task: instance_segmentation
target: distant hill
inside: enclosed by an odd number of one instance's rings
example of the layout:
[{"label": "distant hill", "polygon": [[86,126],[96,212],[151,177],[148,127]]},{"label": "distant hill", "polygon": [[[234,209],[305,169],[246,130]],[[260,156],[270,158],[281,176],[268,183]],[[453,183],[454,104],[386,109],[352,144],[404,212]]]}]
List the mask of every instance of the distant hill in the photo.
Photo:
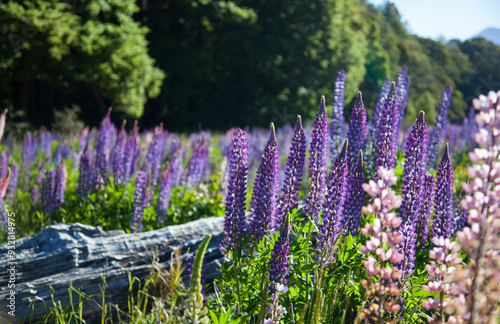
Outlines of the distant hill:
[{"label": "distant hill", "polygon": [[477,38],[481,37],[486,39],[500,46],[500,29],[496,28],[488,28],[475,35],[477,36],[471,37],[473,38]]}]

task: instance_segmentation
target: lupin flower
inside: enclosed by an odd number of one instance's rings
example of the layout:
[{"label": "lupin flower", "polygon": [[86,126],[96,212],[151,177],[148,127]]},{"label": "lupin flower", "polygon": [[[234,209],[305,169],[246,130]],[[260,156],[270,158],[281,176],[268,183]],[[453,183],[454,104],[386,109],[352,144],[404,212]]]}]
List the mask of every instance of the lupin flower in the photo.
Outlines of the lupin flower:
[{"label": "lupin flower", "polygon": [[95,181],[98,185],[106,183],[107,179],[106,173],[107,173],[110,152],[111,138],[112,138],[114,125],[113,126],[110,120],[111,107],[106,116],[102,121],[100,127],[98,139],[96,147],[96,163],[97,167],[95,175],[96,176]]},{"label": "lupin flower", "polygon": [[5,130],[6,116],[8,112],[8,108],[7,110],[6,108],[0,117],[0,144],[3,137],[4,131]]},{"label": "lupin flower", "polygon": [[446,316],[445,310],[449,305],[449,300],[453,285],[452,282],[454,274],[456,270],[456,265],[461,263],[462,259],[457,254],[460,250],[460,246],[455,242],[451,242],[449,238],[439,237],[434,237],[432,241],[435,247],[429,252],[430,258],[436,261],[425,266],[430,278],[428,284],[422,285],[422,289],[431,293],[438,293],[440,299],[435,299],[430,297],[425,301],[421,302],[426,309],[433,309],[438,310],[440,319],[434,313],[428,321],[430,323],[438,324],[441,323],[457,323],[455,317],[451,316],[447,321],[444,317]]},{"label": "lupin flower", "polygon": [[452,92],[452,88],[453,87],[449,86],[443,91],[437,113],[436,120],[431,132],[429,139],[429,147],[428,151],[427,166],[429,170],[434,167],[435,162],[438,152],[444,125],[447,115],[449,106],[451,101]]},{"label": "lupin flower", "polygon": [[93,179],[91,164],[91,156],[90,158],[91,147],[87,146],[84,151],[80,158],[79,170],[78,187],[78,192],[80,199],[87,199],[87,197],[92,188],[91,187]]},{"label": "lupin flower", "polygon": [[8,196],[7,197],[8,201],[12,203],[16,197],[18,180],[19,172],[19,167],[17,163],[13,163],[11,168],[9,186],[8,184],[7,192]]},{"label": "lupin flower", "polygon": [[166,223],[167,212],[170,200],[171,191],[173,184],[173,179],[172,168],[167,163],[167,168],[164,172],[160,184],[160,188],[158,196],[157,217],[157,222],[161,216],[162,223]]},{"label": "lupin flower", "polygon": [[331,121],[329,134],[331,142],[330,147],[331,155],[335,157],[339,153],[339,149],[343,141],[344,133],[344,95],[346,78],[346,74],[343,70],[338,72],[337,78],[335,84],[333,100],[333,105]]},{"label": "lupin flower", "polygon": [[372,199],[370,204],[363,208],[363,213],[367,215],[376,214],[373,224],[367,223],[365,227],[361,229],[361,233],[368,238],[365,245],[359,250],[368,257],[363,263],[368,279],[360,281],[366,290],[366,295],[371,301],[369,307],[363,307],[358,315],[361,320],[370,320],[377,321],[381,319],[385,320],[390,318],[400,311],[401,306],[397,302],[401,290],[397,283],[403,273],[392,265],[399,263],[404,256],[395,248],[403,239],[396,229],[400,226],[402,220],[392,210],[399,207],[402,199],[389,186],[394,185],[397,180],[393,170],[388,170],[382,167],[377,170],[376,181],[370,180],[368,184],[363,184],[363,188]]},{"label": "lupin flower", "polygon": [[8,226],[9,222],[6,208],[4,202],[3,198],[0,195],[0,230],[1,230],[5,233],[7,233],[8,229]]},{"label": "lupin flower", "polygon": [[38,185],[36,185],[32,188],[31,192],[32,202],[32,206],[35,207],[37,206],[39,199],[39,189]]},{"label": "lupin flower", "polygon": [[[395,130],[397,126],[399,110],[399,102],[397,96],[393,96],[385,101],[381,110],[380,113],[376,145],[377,145],[376,161],[375,166],[377,171],[381,166],[387,169],[391,169],[395,167],[395,151],[397,139],[397,134]],[[393,88],[396,86],[392,83]]]},{"label": "lupin flower", "polygon": [[434,216],[432,228],[432,237],[440,237],[449,238],[453,233],[454,226],[453,223],[453,170],[448,151],[448,143],[447,143],[440,163],[437,172],[437,184],[435,197]]},{"label": "lupin flower", "polygon": [[133,215],[132,213],[131,226],[132,232],[136,232],[140,233],[142,230],[142,221],[143,219],[145,206],[147,198],[147,182],[146,175],[145,171],[139,171],[137,174],[134,194]]},{"label": "lupin flower", "polygon": [[270,270],[269,275],[270,275],[272,298],[271,296],[272,304],[268,311],[271,315],[271,323],[278,323],[285,310],[279,303],[279,294],[288,292],[288,280],[290,264],[289,263],[289,252],[290,248],[289,235],[290,223],[289,216],[287,215],[282,225],[278,239],[275,244],[273,250],[270,262]]},{"label": "lupin flower", "polygon": [[161,162],[163,154],[165,143],[165,139],[163,129],[163,124],[159,125],[161,126],[155,128],[154,139],[150,145],[147,156],[145,170],[147,174],[151,174],[152,185],[156,186],[161,166]]},{"label": "lupin flower", "polygon": [[351,201],[345,203],[344,210],[344,227],[347,234],[350,233],[354,236],[358,234],[361,220],[362,208],[365,202],[365,193],[362,187],[364,180],[363,157],[362,151],[360,149],[359,155],[353,169],[350,172],[348,180],[348,188],[349,196]]},{"label": "lupin flower", "polygon": [[317,247],[317,254],[321,262],[328,264],[336,259],[333,256],[335,251],[337,238],[343,228],[344,218],[344,209],[347,187],[347,159],[348,141],[346,138],[342,150],[336,159],[330,171],[328,188],[323,207],[323,212],[321,218],[321,224],[319,227],[319,231]]},{"label": "lupin flower", "polygon": [[468,168],[468,173],[471,178],[469,183],[462,183],[463,190],[468,194],[461,202],[461,206],[468,211],[468,223],[470,227],[466,227],[461,231],[457,232],[456,236],[470,263],[464,266],[459,266],[453,274],[452,280],[454,284],[451,293],[455,296],[448,302],[447,312],[453,312],[455,322],[479,323],[496,323],[500,314],[498,307],[498,296],[500,296],[500,209],[499,204],[500,198],[497,184],[500,178],[500,167],[498,150],[500,129],[500,90],[498,93],[490,92],[487,97],[483,95],[473,101],[474,108],[479,111],[475,118],[478,125],[483,127],[475,135],[475,139],[480,147],[469,153],[469,157],[474,164]]},{"label": "lupin flower", "polygon": [[8,173],[9,156],[7,151],[2,151],[1,155],[0,156],[0,179],[3,179],[7,177]]},{"label": "lupin flower", "polygon": [[54,207],[57,208],[61,206],[64,202],[64,196],[66,187],[67,179],[67,172],[66,165],[62,161],[57,172],[57,177],[55,190],[54,197]]},{"label": "lupin flower", "polygon": [[424,185],[427,144],[427,130],[424,118],[424,112],[421,111],[409,135],[406,145],[406,150],[405,154],[406,160],[404,164],[404,175],[402,187],[402,201],[399,214],[403,221],[403,225],[398,229],[404,240],[398,246],[399,252],[405,256],[398,266],[405,276],[409,276],[413,273],[415,265],[416,239],[417,232],[416,225],[422,209]]},{"label": "lupin flower", "polygon": [[433,175],[425,175],[424,186],[424,193],[423,204],[421,214],[417,221],[417,239],[420,244],[420,248],[425,247],[428,241],[429,227],[433,209],[434,208],[435,190],[435,179]]},{"label": "lupin flower", "polygon": [[249,233],[254,236],[254,241],[258,242],[264,235],[269,233],[274,230],[279,192],[279,152],[273,122],[271,126],[270,136],[265,148],[254,185],[254,187],[250,209],[249,222]]},{"label": "lupin flower", "polygon": [[127,141],[125,128],[126,120],[124,120],[113,150],[111,157],[111,163],[113,175],[116,182],[120,182],[123,178],[123,172],[125,171],[123,166],[125,151],[126,139]]},{"label": "lupin flower", "polygon": [[325,99],[323,95],[321,98],[320,108],[314,122],[311,137],[309,164],[309,193],[306,199],[305,213],[307,214],[312,221],[318,223],[319,216],[324,198],[326,186],[328,142],[328,117],[325,108]]},{"label": "lupin flower", "polygon": [[282,197],[278,209],[276,220],[277,220],[276,228],[280,228],[283,221],[289,212],[297,205],[299,192],[302,181],[302,176],[304,168],[306,144],[305,133],[302,125],[301,116],[298,115],[289,155],[285,169],[285,177],[284,184],[282,188]]},{"label": "lupin flower", "polygon": [[206,172],[209,167],[209,163],[207,143],[208,139],[206,133],[202,133],[200,134],[193,134],[191,141],[192,147],[192,153],[186,170],[185,171],[184,180],[188,188],[204,180],[204,176]]},{"label": "lupin flower", "polygon": [[410,222],[414,223],[417,219],[422,207],[423,194],[423,185],[425,174],[426,157],[427,147],[427,128],[424,119],[424,112],[421,111],[416,122],[413,127],[408,137],[405,154],[406,160],[404,164],[404,175],[402,189],[402,196],[403,198],[399,214],[405,223]]},{"label": "lupin flower", "polygon": [[29,189],[29,182],[31,175],[32,165],[35,159],[37,150],[37,141],[31,132],[28,132],[23,142],[22,157],[22,168],[24,171],[24,185],[25,189]]},{"label": "lupin flower", "polygon": [[[391,89],[391,80],[387,77],[384,81],[378,96],[375,109],[373,116],[369,126],[369,136],[370,140],[368,144],[369,148],[368,152],[370,153],[367,160],[367,174],[372,174],[376,156],[377,155],[375,151],[378,146],[377,144],[379,135],[379,129],[381,125],[381,120],[386,116],[387,112],[384,112],[385,103],[388,100]],[[392,135],[394,126],[390,132]],[[394,88],[394,83],[392,83]]]},{"label": "lupin flower", "polygon": [[410,85],[410,79],[408,75],[408,69],[404,65],[398,76],[396,86],[396,95],[399,101],[399,119],[397,124],[397,128],[395,129],[395,133],[399,133],[403,121],[406,104],[409,89]]},{"label": "lupin flower", "polygon": [[41,204],[43,214],[52,216],[55,207],[54,202],[54,194],[56,186],[57,173],[54,169],[50,171],[46,171],[44,177],[42,181]]},{"label": "lupin flower", "polygon": [[367,121],[366,110],[362,100],[362,96],[361,92],[358,92],[357,99],[353,108],[351,115],[350,125],[347,133],[347,137],[349,144],[347,154],[347,158],[348,166],[350,171],[352,170],[353,166],[357,159],[359,151],[363,148],[363,143],[365,138],[366,132],[366,119]]},{"label": "lupin flower", "polygon": [[134,130],[133,128],[132,134],[129,135],[125,146],[125,150],[122,161],[123,171],[119,172],[120,178],[120,182],[125,183],[123,184],[128,184],[133,173],[135,168],[136,158],[136,154],[138,143],[138,135],[137,133],[138,129],[137,125],[137,121],[135,121]]}]

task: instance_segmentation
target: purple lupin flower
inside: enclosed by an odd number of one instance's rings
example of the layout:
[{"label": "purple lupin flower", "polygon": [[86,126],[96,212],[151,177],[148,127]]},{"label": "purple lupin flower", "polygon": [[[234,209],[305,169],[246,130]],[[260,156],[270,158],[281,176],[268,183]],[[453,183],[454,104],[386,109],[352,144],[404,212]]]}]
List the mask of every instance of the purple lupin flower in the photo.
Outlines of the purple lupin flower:
[{"label": "purple lupin flower", "polygon": [[23,142],[22,155],[22,167],[24,171],[24,185],[25,189],[29,189],[29,183],[31,175],[32,165],[35,159],[37,150],[37,139],[33,136],[31,132],[28,132]]},{"label": "purple lupin flower", "polygon": [[427,244],[428,240],[429,229],[432,212],[434,207],[435,189],[435,179],[433,175],[425,175],[424,186],[424,194],[422,210],[420,216],[417,221],[417,238],[421,249]]},{"label": "purple lupin flower", "polygon": [[91,189],[92,177],[91,162],[90,153],[91,149],[90,146],[87,146],[84,151],[80,158],[79,170],[78,187],[78,192],[80,199],[86,199]]},{"label": "purple lupin flower", "polygon": [[163,225],[166,222],[167,212],[170,200],[171,191],[173,184],[173,177],[171,165],[167,165],[167,167],[163,174],[160,184],[160,188],[158,197],[157,218],[157,222],[161,217]]},{"label": "purple lupin flower", "polygon": [[285,178],[281,193],[283,194],[278,208],[276,228],[280,227],[287,214],[297,205],[299,192],[302,181],[302,176],[304,168],[306,144],[305,133],[302,125],[301,116],[298,115],[289,155],[285,169]]},{"label": "purple lupin flower", "polygon": [[9,184],[7,190],[7,197],[8,201],[12,203],[14,200],[16,196],[18,180],[19,172],[19,167],[17,163],[13,163],[11,169],[10,179]]},{"label": "purple lupin flower", "polygon": [[333,256],[336,239],[341,231],[343,222],[343,211],[347,188],[347,155],[348,141],[346,138],[342,150],[337,157],[334,164],[330,170],[329,181],[327,192],[323,206],[323,212],[321,218],[321,224],[319,228],[318,242],[317,245],[318,251],[317,253],[322,263],[323,262],[329,263],[335,260]]},{"label": "purple lupin flower", "polygon": [[209,160],[207,143],[208,139],[208,136],[205,132],[200,134],[194,134],[191,139],[192,147],[192,154],[189,160],[187,168],[185,171],[184,179],[188,188],[192,187],[195,184],[199,183],[203,180],[205,180],[207,171],[209,171]]},{"label": "purple lupin flower", "polygon": [[112,170],[115,181],[120,183],[123,178],[123,174],[124,170],[123,163],[125,151],[126,140],[126,134],[125,127],[126,121],[124,121],[115,144],[111,157],[111,162]]},{"label": "purple lupin flower", "polygon": [[455,227],[454,228],[454,232],[461,231],[463,230],[465,226],[467,226],[468,215],[468,211],[461,206],[460,203],[457,203],[454,212],[454,223]]},{"label": "purple lupin flower", "polygon": [[437,180],[435,200],[433,225],[432,228],[432,237],[441,237],[448,238],[452,236],[454,226],[453,221],[453,170],[448,151],[448,143],[447,143],[440,163],[437,172]]},{"label": "purple lupin flower", "polygon": [[159,125],[161,126],[155,128],[154,139],[150,145],[149,148],[146,160],[146,165],[145,169],[146,173],[150,173],[151,175],[152,185],[156,187],[161,167],[161,162],[163,154],[165,143],[163,128],[163,124]]},{"label": "purple lupin flower", "polygon": [[[377,142],[379,133],[379,129],[381,124],[381,120],[386,116],[384,110],[386,101],[388,100],[391,89],[391,80],[387,77],[384,81],[378,96],[375,109],[372,120],[371,120],[369,129],[370,141],[368,144],[370,148],[370,155],[366,158],[367,172],[370,175],[373,171],[376,155],[375,149],[378,147]],[[391,135],[393,132],[391,128]],[[394,82],[393,85],[394,88]],[[377,170],[377,168],[374,169]]]},{"label": "purple lupin flower", "polygon": [[364,180],[363,157],[362,151],[360,149],[358,157],[353,169],[352,169],[348,179],[348,190],[351,201],[344,204],[344,226],[346,230],[346,233],[350,233],[354,236],[358,234],[361,220],[362,208],[365,202],[365,192],[362,187]]},{"label": "purple lupin flower", "polygon": [[32,202],[32,206],[35,207],[37,206],[39,199],[39,189],[38,185],[36,185],[32,188],[31,192]]},{"label": "purple lupin flower", "polygon": [[333,104],[332,115],[329,134],[331,142],[330,145],[330,149],[332,156],[336,156],[339,152],[339,148],[343,140],[344,132],[344,95],[346,78],[346,74],[343,70],[338,72],[337,78],[335,84],[333,99]]},{"label": "purple lupin flower", "polygon": [[399,101],[399,110],[397,128],[395,129],[395,133],[399,133],[403,121],[406,104],[409,89],[410,85],[410,79],[408,75],[408,70],[406,66],[404,66],[398,75],[396,86],[396,95]]},{"label": "purple lupin flower", "polygon": [[258,242],[264,235],[269,233],[275,229],[276,221],[277,204],[279,193],[279,154],[278,145],[276,139],[274,124],[271,123],[269,139],[263,152],[261,163],[257,172],[250,209],[249,222],[249,233],[254,236],[254,241]]},{"label": "purple lupin flower", "polygon": [[55,207],[54,200],[54,196],[56,184],[57,173],[54,169],[50,171],[46,171],[42,183],[41,204],[43,214],[52,216]]},{"label": "purple lupin flower", "polygon": [[119,172],[120,180],[123,184],[128,184],[133,173],[135,168],[135,157],[137,144],[137,135],[138,137],[137,130],[138,132],[137,124],[136,120],[134,128],[132,132],[127,139],[126,146],[125,144],[125,149],[122,161],[123,170]]},{"label": "purple lupin flower", "polygon": [[246,193],[248,166],[248,148],[247,139],[243,130],[237,129],[233,134],[231,150],[230,151],[229,176],[225,206],[225,222],[223,236],[220,247],[221,253],[225,254],[233,249],[235,245],[239,245],[244,231],[245,221]]},{"label": "purple lupin flower", "polygon": [[406,151],[405,155],[406,159],[404,166],[404,177],[402,187],[402,200],[399,215],[402,219],[403,223],[398,231],[403,238],[402,242],[398,246],[399,252],[404,255],[403,259],[398,263],[398,267],[406,277],[413,273],[415,257],[416,243],[416,236],[417,232],[416,227],[417,221],[422,209],[427,145],[427,129],[424,118],[424,112],[421,111],[409,135],[406,145]]},{"label": "purple lupin flower", "polygon": [[325,97],[322,96],[319,110],[314,122],[311,137],[309,164],[309,193],[306,199],[305,214],[308,215],[311,220],[318,223],[319,216],[322,206],[322,201],[324,200],[326,185],[326,180],[328,144],[328,117],[325,108]]},{"label": "purple lupin flower", "polygon": [[425,171],[427,147],[427,129],[424,118],[424,112],[421,111],[416,122],[413,127],[408,137],[405,154],[406,160],[404,164],[404,171],[402,189],[402,201],[399,214],[404,223],[410,222],[415,224],[422,207]]},{"label": "purple lupin flower", "polygon": [[0,179],[2,179],[6,178],[8,174],[8,170],[9,156],[7,151],[3,151],[0,156]]},{"label": "purple lupin flower", "polygon": [[435,163],[443,130],[444,123],[445,123],[452,95],[452,88],[453,87],[449,86],[443,91],[437,113],[436,120],[431,132],[429,140],[429,144],[427,164],[428,169],[433,168]]},{"label": "purple lupin flower", "polygon": [[290,268],[289,261],[289,249],[290,251],[289,233],[290,225],[289,216],[287,215],[284,222],[282,227],[278,238],[274,246],[270,262],[270,277],[269,279],[272,283],[271,289],[273,292],[276,288],[277,284],[285,285],[288,283],[289,269]]},{"label": "purple lupin flower", "polygon": [[[377,142],[377,150],[375,168],[377,170],[381,167],[388,169],[393,169],[395,166],[395,150],[397,139],[397,134],[395,131],[398,122],[399,106],[399,102],[397,96],[394,96],[386,100],[380,113],[380,117],[376,144]],[[392,83],[392,84],[394,88],[394,83]]]},{"label": "purple lupin flower", "polygon": [[0,229],[5,233],[7,233],[8,229],[8,224],[9,222],[7,212],[5,206],[4,201],[1,195],[0,196]]},{"label": "purple lupin flower", "polygon": [[134,194],[133,215],[132,213],[131,226],[132,232],[136,232],[140,233],[142,230],[142,220],[143,220],[146,198],[147,193],[146,192],[147,180],[145,171],[140,170],[137,174]]},{"label": "purple lupin flower", "polygon": [[59,207],[63,204],[64,204],[64,196],[66,187],[67,179],[67,172],[66,165],[62,161],[57,172],[57,177],[55,190],[54,197],[54,207],[58,208]]},{"label": "purple lupin flower", "polygon": [[359,151],[363,148],[363,143],[365,138],[366,132],[366,123],[367,119],[366,110],[363,103],[362,98],[361,92],[358,92],[357,99],[353,108],[351,115],[350,125],[347,134],[348,143],[349,143],[347,154],[347,161],[349,170],[352,170],[353,165],[357,159]]},{"label": "purple lupin flower", "polygon": [[96,184],[105,184],[107,180],[107,176],[106,175],[107,171],[110,152],[111,139],[113,134],[113,130],[114,126],[111,124],[110,117],[111,109],[109,109],[108,113],[101,123],[98,139],[96,147],[96,164],[97,162]]}]

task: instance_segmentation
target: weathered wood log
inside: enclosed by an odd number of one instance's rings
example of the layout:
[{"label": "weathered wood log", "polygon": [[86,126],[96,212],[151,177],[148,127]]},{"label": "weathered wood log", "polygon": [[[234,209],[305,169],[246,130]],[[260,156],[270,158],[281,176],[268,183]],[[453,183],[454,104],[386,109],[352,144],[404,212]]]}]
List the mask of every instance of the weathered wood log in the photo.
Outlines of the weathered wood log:
[{"label": "weathered wood log", "polygon": [[[142,281],[150,272],[153,259],[166,269],[170,267],[172,252],[181,249],[181,260],[185,261],[189,250],[194,251],[203,238],[209,233],[213,236],[206,253],[206,268],[207,280],[219,275],[219,266],[222,258],[219,248],[224,222],[223,217],[213,217],[198,220],[187,224],[172,226],[145,233],[127,234],[121,230],[105,232],[101,228],[78,224],[59,224],[48,227],[40,233],[15,241],[15,289],[8,289],[10,274],[7,270],[12,266],[8,257],[8,244],[0,245],[0,299],[2,304],[0,308],[0,323],[35,323],[43,319],[53,306],[52,295],[55,301],[60,301],[63,309],[70,304],[68,289],[71,281],[73,286],[88,295],[97,295],[93,300],[83,300],[83,316],[89,323],[100,322],[102,297],[103,276],[106,280],[105,297],[106,303],[115,304],[126,312],[129,286],[128,272]],[[7,306],[10,301],[11,290],[15,291],[15,318],[8,315],[11,310]],[[74,292],[73,297],[78,303],[78,297]]]}]

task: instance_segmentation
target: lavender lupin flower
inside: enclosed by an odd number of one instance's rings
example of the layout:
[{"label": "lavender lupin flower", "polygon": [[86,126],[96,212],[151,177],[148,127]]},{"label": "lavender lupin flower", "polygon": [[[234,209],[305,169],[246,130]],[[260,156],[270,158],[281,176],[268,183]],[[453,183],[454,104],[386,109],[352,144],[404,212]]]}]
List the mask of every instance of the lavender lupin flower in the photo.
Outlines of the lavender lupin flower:
[{"label": "lavender lupin flower", "polygon": [[335,84],[333,100],[332,119],[331,117],[330,131],[329,133],[331,141],[330,145],[330,149],[332,156],[336,156],[339,152],[339,148],[343,140],[344,132],[344,95],[346,78],[346,74],[343,70],[338,73],[337,78]]},{"label": "lavender lupin flower", "polygon": [[452,236],[454,226],[453,221],[453,170],[448,151],[448,143],[447,143],[440,163],[437,172],[437,181],[434,211],[435,211],[432,229],[432,237],[441,237],[448,238]]},{"label": "lavender lupin flower", "polygon": [[[370,137],[371,142],[368,143],[370,150],[369,149],[370,154],[367,160],[367,173],[372,174],[376,155],[375,149],[379,146],[377,144],[379,133],[379,129],[381,124],[381,120],[386,116],[386,112],[384,112],[385,104],[389,97],[391,89],[391,80],[387,77],[384,81],[378,96],[374,113],[373,118],[370,123],[369,131]],[[391,135],[393,131],[391,128]]]},{"label": "lavender lupin flower", "polygon": [[111,123],[110,118],[111,108],[106,116],[102,121],[99,132],[99,135],[96,147],[96,153],[97,171],[95,180],[97,184],[102,184],[106,183],[107,179],[106,175],[107,171],[110,152],[111,139],[113,132],[113,127],[114,127]]},{"label": "lavender lupin flower", "polygon": [[92,175],[90,155],[91,148],[88,145],[80,158],[79,170],[78,187],[78,194],[81,199],[86,199],[91,189]]},{"label": "lavender lupin flower", "polygon": [[139,171],[137,174],[134,194],[133,215],[132,213],[131,226],[132,232],[136,232],[140,233],[142,230],[142,223],[141,225],[143,219],[145,206],[146,196],[147,195],[146,190],[147,182],[146,175],[145,171]]},{"label": "lavender lupin flower", "polygon": [[17,190],[18,179],[19,173],[19,167],[17,163],[13,163],[11,169],[10,179],[9,184],[7,190],[7,197],[8,201],[12,203],[14,201]]},{"label": "lavender lupin flower", "polygon": [[2,179],[6,178],[8,174],[8,170],[9,156],[7,151],[3,151],[0,156],[0,179]]},{"label": "lavender lupin flower", "polygon": [[427,145],[427,128],[424,119],[424,112],[421,111],[416,122],[409,135],[406,145],[406,160],[404,166],[404,176],[402,188],[402,201],[399,214],[403,221],[399,231],[404,240],[398,246],[400,253],[404,255],[403,260],[397,265],[406,277],[413,273],[415,257],[416,241],[416,224],[422,208]]},{"label": "lavender lupin flower", "polygon": [[48,215],[52,215],[55,206],[54,201],[54,195],[56,184],[57,172],[54,170],[50,171],[46,171],[45,176],[42,181],[41,205],[43,214]]},{"label": "lavender lupin flower", "polygon": [[126,145],[125,146],[125,150],[122,162],[123,171],[118,173],[121,175],[120,181],[125,184],[128,184],[129,180],[133,173],[135,168],[135,158],[136,150],[138,142],[137,137],[138,136],[137,131],[138,130],[137,126],[137,122],[136,120],[134,128],[131,135],[127,139]]},{"label": "lavender lupin flower", "polygon": [[361,220],[362,208],[365,202],[365,192],[362,187],[364,180],[363,157],[362,151],[360,149],[359,155],[353,169],[349,175],[348,190],[351,201],[350,203],[345,203],[344,210],[344,226],[346,230],[346,233],[350,233],[354,236],[358,234]]},{"label": "lavender lupin flower", "polygon": [[29,182],[31,175],[32,165],[34,161],[36,156],[37,146],[37,139],[33,136],[31,132],[28,132],[23,142],[22,159],[22,167],[24,171],[24,185],[25,189],[29,189]]},{"label": "lavender lupin flower", "polygon": [[269,233],[275,229],[277,206],[279,191],[279,156],[278,145],[276,139],[274,124],[271,123],[270,136],[263,153],[261,163],[257,172],[257,176],[255,182],[250,209],[249,222],[249,233],[254,236],[254,241],[258,242],[264,235]]},{"label": "lavender lupin flower", "polygon": [[6,233],[8,228],[8,224],[9,222],[7,213],[4,202],[4,201],[0,194],[0,229],[4,232]]},{"label": "lavender lupin flower", "polygon": [[320,107],[314,122],[311,137],[309,164],[309,193],[306,199],[305,213],[307,214],[312,221],[318,223],[319,215],[320,214],[325,193],[326,182],[328,138],[328,117],[325,108],[325,99],[322,95]]},{"label": "lavender lupin flower", "polygon": [[416,122],[413,127],[408,137],[405,156],[406,160],[404,164],[404,171],[402,189],[402,197],[403,197],[399,214],[404,223],[409,222],[415,223],[422,208],[423,195],[423,187],[425,172],[427,145],[427,129],[424,118],[424,112],[421,111]]},{"label": "lavender lupin flower", "polygon": [[272,283],[271,289],[275,290],[277,284],[286,285],[288,282],[288,274],[290,266],[289,263],[289,252],[290,248],[289,235],[290,223],[289,216],[287,215],[280,231],[279,237],[274,246],[270,262],[270,278],[269,278]]},{"label": "lavender lupin flower", "polygon": [[[381,167],[388,169],[393,169],[395,166],[395,150],[397,138],[397,134],[395,131],[398,122],[399,106],[398,97],[394,96],[386,100],[380,113],[380,117],[376,144],[377,142],[377,148],[376,161],[375,165],[377,170]],[[393,87],[396,86],[392,82]]]},{"label": "lavender lupin flower", "polygon": [[32,188],[31,192],[32,202],[32,206],[35,207],[37,206],[39,199],[39,189],[38,185],[36,185]]},{"label": "lavender lupin flower", "polygon": [[126,121],[124,121],[121,128],[112,153],[111,160],[112,170],[115,181],[120,183],[123,178],[123,171],[124,173],[123,163],[125,151],[126,140],[126,134],[125,127]]},{"label": "lavender lupin flower", "polygon": [[395,130],[396,133],[399,133],[403,121],[406,104],[409,89],[410,85],[410,79],[408,76],[408,69],[404,65],[398,76],[396,86],[396,95],[399,101],[399,110],[397,127]]},{"label": "lavender lupin flower", "polygon": [[321,262],[329,263],[335,260],[333,256],[336,239],[341,231],[343,222],[343,211],[347,188],[347,156],[348,140],[346,139],[342,149],[330,171],[328,188],[323,207],[323,211],[319,228],[318,242],[317,246],[318,250],[318,255]]},{"label": "lavender lupin flower", "polygon": [[225,254],[233,249],[235,245],[239,245],[242,235],[244,231],[245,221],[246,193],[248,166],[248,148],[247,139],[243,130],[237,129],[233,134],[231,150],[230,151],[229,176],[225,206],[225,221],[223,237],[220,247],[221,253]]},{"label": "lavender lupin flower", "polygon": [[65,165],[62,161],[57,172],[57,179],[54,196],[54,207],[60,207],[64,202],[64,196],[66,187],[67,179],[67,170]]},{"label": "lavender lupin flower", "polygon": [[453,87],[449,86],[443,91],[437,113],[436,120],[431,132],[429,140],[429,147],[428,151],[427,166],[429,170],[434,167],[435,162],[439,149],[439,145],[443,131],[443,127],[446,120],[447,115],[449,106],[451,101],[452,93],[452,88]]},{"label": "lavender lupin flower", "polygon": [[172,168],[167,164],[167,168],[164,172],[160,184],[160,188],[158,198],[157,217],[157,221],[162,217],[162,223],[166,223],[167,212],[170,200],[171,191],[173,184],[173,179]]},{"label": "lavender lupin flower", "polygon": [[432,214],[432,211],[434,207],[435,189],[435,179],[433,175],[425,175],[424,186],[424,193],[423,204],[420,216],[417,221],[417,239],[419,243],[421,248],[425,247],[428,241],[429,227]]},{"label": "lavender lupin flower", "polygon": [[357,159],[359,151],[363,148],[363,143],[365,138],[366,132],[366,123],[367,119],[366,112],[362,99],[362,95],[361,92],[358,92],[357,99],[352,111],[351,116],[350,125],[347,133],[347,137],[349,145],[347,153],[347,161],[349,170],[352,170],[354,164]]},{"label": "lavender lupin flower", "polygon": [[162,123],[160,126],[155,128],[155,134],[153,142],[150,145],[149,150],[147,155],[145,171],[151,174],[151,177],[153,186],[156,186],[160,171],[161,167],[161,161],[163,153],[165,141]]},{"label": "lavender lupin flower", "polygon": [[301,116],[298,115],[289,155],[286,166],[284,185],[282,189],[282,197],[278,208],[276,229],[280,227],[287,214],[297,205],[299,192],[302,181],[302,176],[304,168],[306,144],[305,133],[302,125]]}]

